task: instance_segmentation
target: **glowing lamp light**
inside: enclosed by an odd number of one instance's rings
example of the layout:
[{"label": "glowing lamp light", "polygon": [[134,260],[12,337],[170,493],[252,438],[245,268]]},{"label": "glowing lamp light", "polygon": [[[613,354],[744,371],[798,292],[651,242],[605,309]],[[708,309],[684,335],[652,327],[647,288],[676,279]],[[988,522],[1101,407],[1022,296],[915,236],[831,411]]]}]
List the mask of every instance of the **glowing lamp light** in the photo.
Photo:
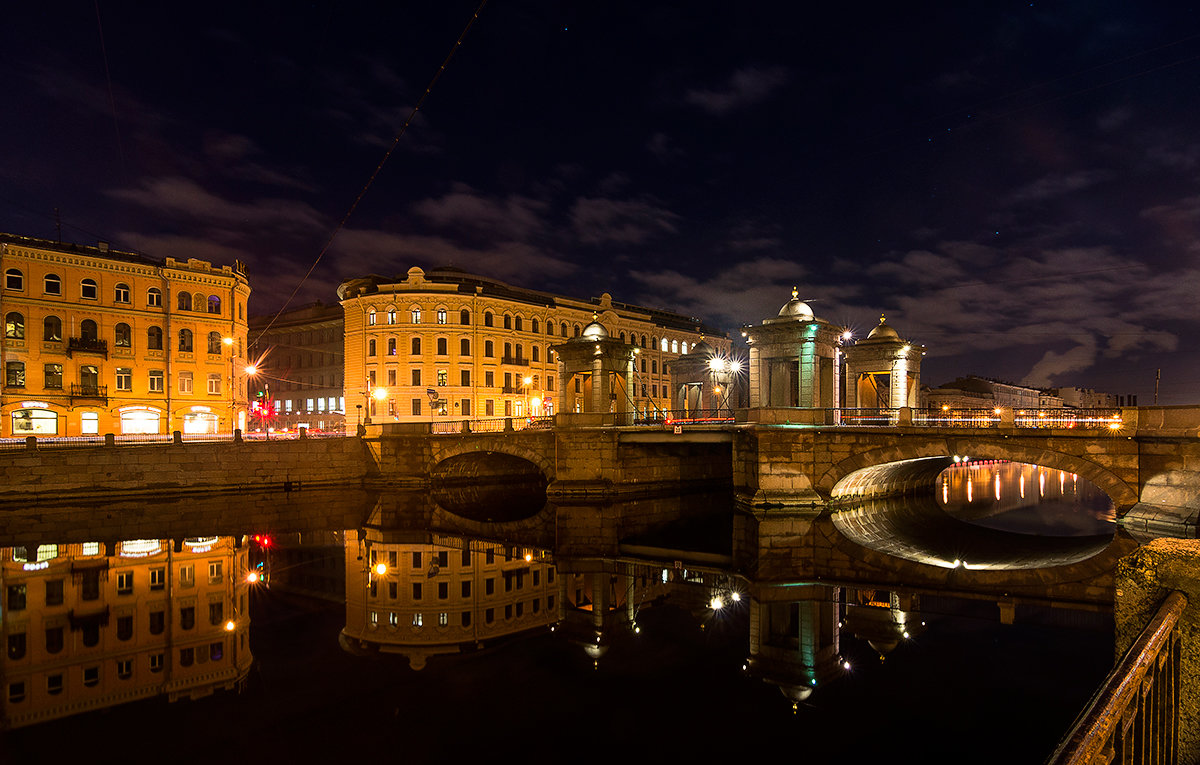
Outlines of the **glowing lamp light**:
[{"label": "glowing lamp light", "polygon": [[523,379],[523,384],[527,386],[531,385],[532,383],[532,377],[526,377],[524,378]]},{"label": "glowing lamp light", "polygon": [[711,371],[722,371],[724,367],[723,361],[720,358],[714,357],[709,360],[708,365]]},{"label": "glowing lamp light", "polygon": [[849,661],[844,661],[842,665],[843,669],[847,670],[847,671],[851,669],[851,665]]},{"label": "glowing lamp light", "polygon": [[231,336],[222,338],[222,343],[227,346],[231,346],[234,344],[234,340]]},{"label": "glowing lamp light", "polygon": [[994,408],[993,412],[996,416],[1001,414],[1001,408],[998,407]]},{"label": "glowing lamp light", "polygon": [[251,584],[257,583],[260,578],[259,573],[252,571],[246,577],[246,581]]},{"label": "glowing lamp light", "polygon": [[740,372],[742,368],[741,362],[736,360],[731,362],[730,367],[731,371],[736,372]]},{"label": "glowing lamp light", "polygon": [[531,562],[532,558],[532,554],[527,552],[524,557],[525,562]]},{"label": "glowing lamp light", "polygon": [[258,370],[256,365],[252,364],[244,367],[244,372],[248,375],[256,375]]},{"label": "glowing lamp light", "polygon": [[385,563],[379,562],[374,568],[374,570],[377,575],[382,576],[387,573],[387,567]]},{"label": "glowing lamp light", "polygon": [[841,338],[847,341],[853,338],[852,331],[848,329],[842,332]]},{"label": "glowing lamp light", "polygon": [[372,392],[372,397],[376,400],[382,402],[387,398],[387,393],[386,389],[381,387],[376,387]]},{"label": "glowing lamp light", "polygon": [[714,596],[710,602],[710,608],[715,611],[724,608],[724,602],[722,598],[718,596]]},{"label": "glowing lamp light", "polygon": [[731,594],[731,599],[735,602],[740,602],[740,593],[735,592]]},{"label": "glowing lamp light", "polygon": [[536,396],[531,399],[531,406],[535,408],[540,406],[542,403],[542,399]]},{"label": "glowing lamp light", "polygon": [[237,624],[232,620],[230,620],[225,623],[224,627],[226,631],[231,632],[235,630]]}]

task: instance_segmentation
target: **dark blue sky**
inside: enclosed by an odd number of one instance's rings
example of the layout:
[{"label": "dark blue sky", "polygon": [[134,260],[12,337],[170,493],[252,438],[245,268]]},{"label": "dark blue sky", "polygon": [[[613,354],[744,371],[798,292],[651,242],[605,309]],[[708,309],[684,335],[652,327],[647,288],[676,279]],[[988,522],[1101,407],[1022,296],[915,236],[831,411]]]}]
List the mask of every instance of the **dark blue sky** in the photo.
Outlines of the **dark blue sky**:
[{"label": "dark blue sky", "polygon": [[[1082,385],[1152,399],[1155,368],[1163,368],[1161,403],[1192,403],[1200,399],[1200,239],[1200,12],[1180,4],[1123,3],[849,4],[489,0],[415,121],[296,300],[333,299],[337,282],[367,273],[402,274],[410,267],[452,264],[525,286],[582,296],[598,294],[700,316],[731,330],[774,314],[796,284],[819,316],[867,331],[884,311],[903,335],[928,346],[924,381],[935,385],[968,373],[1045,385]],[[470,0],[388,3],[53,3],[7,8],[0,69],[0,231],[53,238],[58,207],[64,241],[103,241],[155,256],[246,262],[255,292],[251,312],[269,313],[283,304],[339,225],[478,4]]]}]

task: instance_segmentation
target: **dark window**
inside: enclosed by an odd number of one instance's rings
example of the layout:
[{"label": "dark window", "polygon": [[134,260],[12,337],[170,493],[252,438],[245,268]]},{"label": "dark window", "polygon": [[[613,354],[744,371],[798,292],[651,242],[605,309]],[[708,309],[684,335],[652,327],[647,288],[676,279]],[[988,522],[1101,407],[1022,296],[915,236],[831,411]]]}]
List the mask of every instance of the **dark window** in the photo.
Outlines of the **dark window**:
[{"label": "dark window", "polygon": [[131,329],[129,325],[125,323],[118,323],[115,327],[114,333],[115,347],[131,347]]},{"label": "dark window", "polygon": [[512,329],[512,317],[506,314],[503,321],[504,329]]},{"label": "dark window", "polygon": [[5,273],[5,285],[6,289],[19,291],[23,290],[23,273],[17,269],[8,269]]},{"label": "dark window", "polygon": [[190,647],[180,649],[180,657],[179,661],[181,666],[188,667],[194,663],[194,649]]},{"label": "dark window", "polygon": [[493,314],[490,312],[485,312],[484,319],[484,325],[487,327],[493,327]]},{"label": "dark window", "polygon": [[100,633],[99,625],[95,620],[84,625],[81,630],[82,636],[82,642],[85,647],[94,647],[99,643]]},{"label": "dark window", "polygon": [[414,386],[421,386],[421,369],[412,369],[411,372],[411,384]]},{"label": "dark window", "polygon": [[46,580],[46,594],[45,598],[47,606],[61,605],[64,601],[64,583],[62,579]]},{"label": "dark window", "polygon": [[192,301],[190,293],[183,292],[178,295],[178,309],[181,310],[188,311],[192,310]]},{"label": "dark window", "polygon": [[224,619],[223,614],[223,605],[221,602],[209,603],[209,620],[211,626],[221,625]]},{"label": "dark window", "polygon": [[209,314],[221,314],[221,301],[218,296],[212,295],[214,296],[209,296],[207,301]]},{"label": "dark window", "polygon": [[465,356],[470,356],[470,340],[465,338],[460,340],[460,355]]},{"label": "dark window", "polygon": [[130,289],[128,285],[124,283],[118,283],[114,289],[114,302],[119,303],[130,303]]},{"label": "dark window", "polygon": [[45,629],[46,649],[48,653],[55,654],[61,652],[64,647],[64,628],[60,626]]},{"label": "dark window", "polygon": [[147,347],[151,350],[163,350],[163,332],[161,328],[157,326],[150,326],[147,331]]},{"label": "dark window", "polygon": [[126,641],[132,638],[133,632],[133,616],[128,615],[116,618],[117,632],[117,637],[119,640]]},{"label": "dark window", "polygon": [[82,573],[80,584],[80,595],[82,600],[95,600],[99,599],[100,593],[100,572],[97,570],[87,570]]},{"label": "dark window", "polygon": [[23,632],[8,635],[7,642],[7,655],[9,659],[20,659],[24,657],[26,653],[26,634]]},{"label": "dark window", "polygon": [[418,336],[411,339],[411,355],[421,355],[421,340]]},{"label": "dark window", "polygon": [[460,313],[460,324],[465,325],[470,325],[470,314],[468,310],[464,309]]},{"label": "dark window", "polygon": [[215,355],[219,355],[222,351],[221,347],[222,343],[221,333],[215,332],[208,333],[208,348],[207,353]]},{"label": "dark window", "polygon": [[154,611],[149,613],[149,630],[150,634],[155,635],[162,634],[165,628],[165,611]]},{"label": "dark window", "polygon": [[44,278],[44,293],[51,295],[61,295],[61,280],[56,274],[47,274]]},{"label": "dark window", "polygon": [[437,338],[437,355],[448,355],[448,343],[446,338]]},{"label": "dark window", "polygon": [[193,338],[191,330],[187,329],[181,329],[179,335],[178,348],[179,352],[190,353],[193,349]]},{"label": "dark window", "polygon": [[494,343],[490,340],[485,340],[484,356],[489,358],[494,356]]},{"label": "dark window", "polygon": [[414,582],[412,585],[412,596],[413,600],[420,600],[422,597],[422,585],[418,582]]},{"label": "dark window", "polygon": [[81,298],[95,300],[98,296],[98,292],[97,283],[91,279],[82,279],[80,287],[80,292]]},{"label": "dark window", "polygon": [[184,630],[191,630],[195,625],[195,608],[191,606],[186,607],[182,607],[180,611],[180,628]]}]

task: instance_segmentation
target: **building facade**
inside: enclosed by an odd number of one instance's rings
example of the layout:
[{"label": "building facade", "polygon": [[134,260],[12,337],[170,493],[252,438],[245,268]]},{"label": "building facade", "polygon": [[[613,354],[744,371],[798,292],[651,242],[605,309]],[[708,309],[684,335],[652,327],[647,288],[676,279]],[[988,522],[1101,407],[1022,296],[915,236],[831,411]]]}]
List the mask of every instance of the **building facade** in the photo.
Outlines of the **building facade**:
[{"label": "building facade", "polygon": [[612,394],[632,398],[619,408],[642,413],[671,409],[671,385],[666,363],[684,354],[705,336],[715,349],[728,354],[729,338],[690,317],[616,302],[606,293],[589,301],[521,288],[452,268],[425,271],[413,267],[402,280],[371,276],[342,283],[337,293],[345,312],[345,396],[347,420],[384,422],[425,421],[438,417],[461,418],[548,416],[566,406],[571,412],[584,411],[586,390],[560,391],[561,380],[552,347],[581,336],[588,323],[599,321],[610,338],[638,349],[631,382]]},{"label": "building facade", "polygon": [[242,264],[218,267],[201,260],[159,262],[133,253],[112,250],[103,244],[92,247],[0,234],[0,268],[4,280],[0,295],[0,314],[4,315],[5,333],[2,355],[4,382],[0,400],[0,436],[70,436],[111,433],[224,433],[245,425],[246,306],[250,291]]},{"label": "building facade", "polygon": [[251,430],[283,429],[292,430],[302,427],[315,430],[341,432],[345,429],[345,400],[343,371],[344,331],[343,309],[340,305],[318,303],[274,316],[252,317],[249,323],[250,341],[250,357],[256,366],[256,374],[250,378],[251,416],[249,426]]}]

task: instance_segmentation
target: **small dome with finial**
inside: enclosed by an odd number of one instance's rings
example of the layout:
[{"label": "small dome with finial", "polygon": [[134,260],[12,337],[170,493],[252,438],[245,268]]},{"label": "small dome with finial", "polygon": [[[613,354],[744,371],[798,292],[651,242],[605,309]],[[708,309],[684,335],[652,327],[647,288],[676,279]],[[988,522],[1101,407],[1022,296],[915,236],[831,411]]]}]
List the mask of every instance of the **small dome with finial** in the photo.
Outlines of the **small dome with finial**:
[{"label": "small dome with finial", "polygon": [[886,317],[881,314],[880,321],[878,325],[868,334],[867,340],[900,340],[900,336],[891,326],[886,323]]},{"label": "small dome with finial", "polygon": [[594,311],[593,316],[593,320],[582,330],[581,337],[586,340],[593,341],[603,340],[608,338],[609,334],[606,328],[598,322],[598,316]]},{"label": "small dome with finial", "polygon": [[805,321],[813,319],[814,315],[810,307],[803,301],[798,298],[798,288],[794,287],[792,291],[792,297],[780,310],[778,316],[782,318],[795,318],[799,320]]}]

